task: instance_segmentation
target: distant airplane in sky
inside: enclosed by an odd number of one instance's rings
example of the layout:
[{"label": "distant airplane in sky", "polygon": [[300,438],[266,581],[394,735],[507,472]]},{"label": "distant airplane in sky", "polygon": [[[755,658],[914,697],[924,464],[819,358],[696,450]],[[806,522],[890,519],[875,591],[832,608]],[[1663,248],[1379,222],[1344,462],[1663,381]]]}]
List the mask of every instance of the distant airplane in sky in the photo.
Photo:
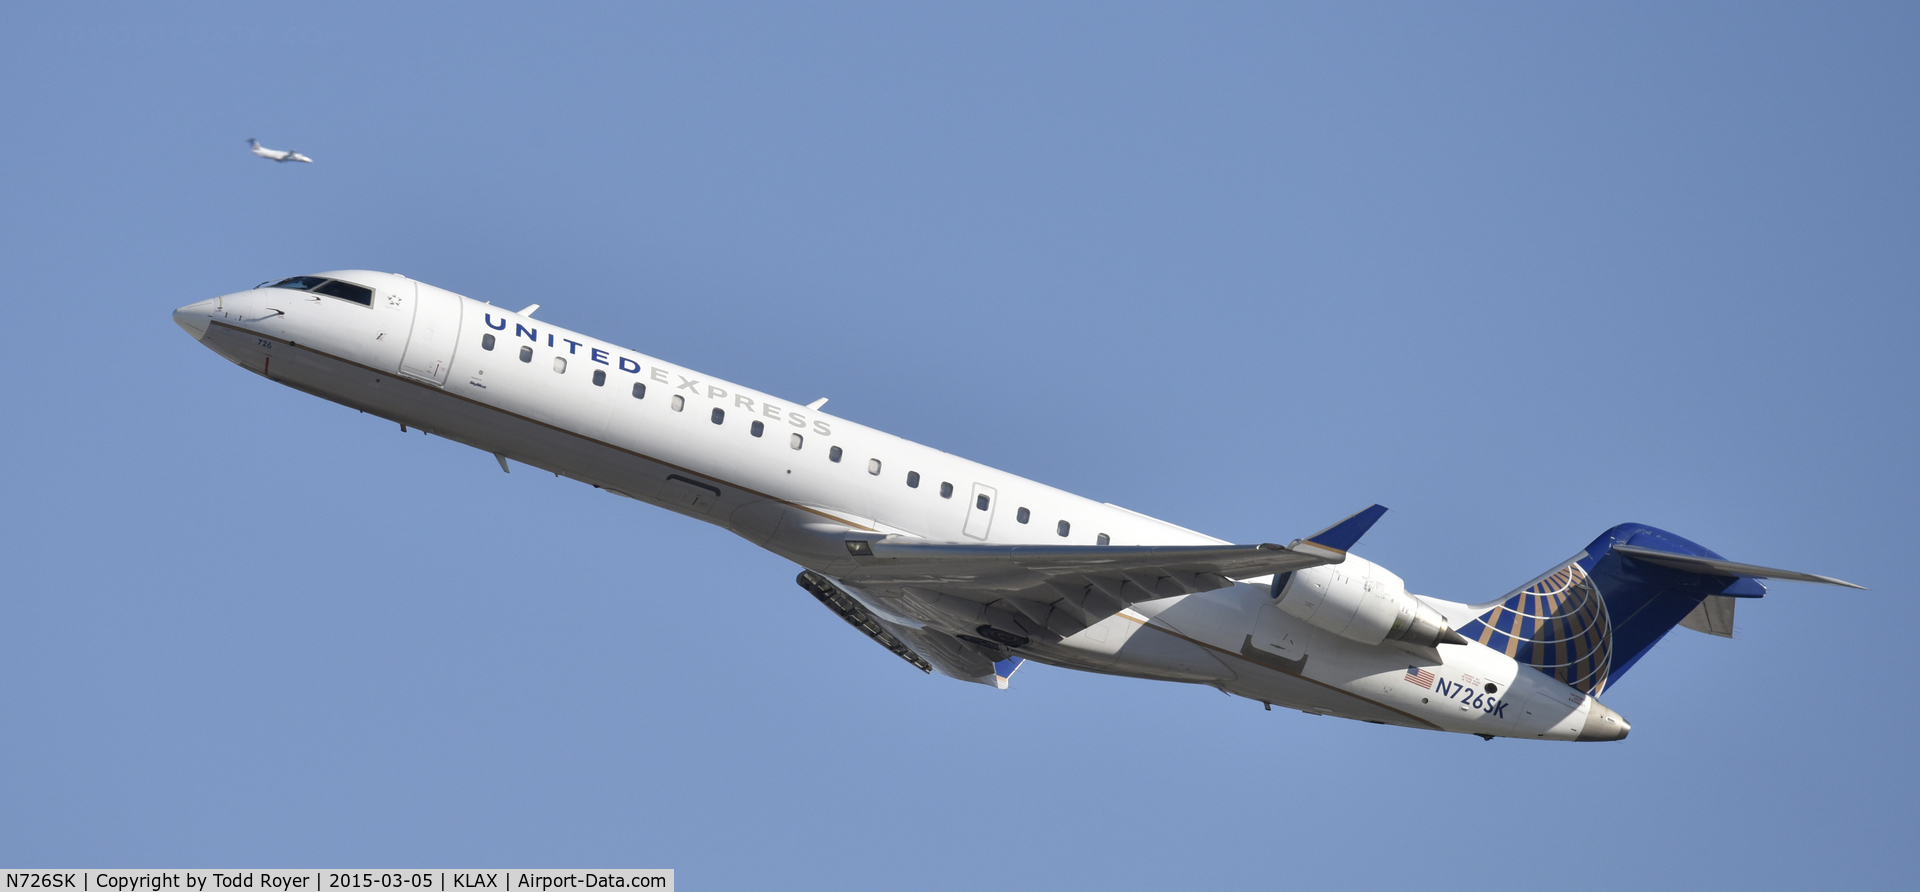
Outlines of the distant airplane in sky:
[{"label": "distant airplane in sky", "polygon": [[265,148],[255,139],[249,138],[252,153],[258,156],[279,162],[299,162],[312,163],[312,159],[295,151],[284,151]]},{"label": "distant airplane in sky", "polygon": [[[200,343],[248,370],[302,391],[492,453],[505,471],[511,459],[714,524],[801,565],[797,584],[864,635],[917,669],[1002,688],[1024,660],[1107,674],[1205,685],[1260,703],[1375,723],[1493,737],[1601,741],[1626,738],[1630,724],[1596,699],[1677,625],[1730,638],[1736,599],[1762,597],[1762,577],[1852,586],[1836,579],[1733,562],[1680,536],[1641,524],[1616,525],[1568,559],[1502,596],[1473,605],[1410,593],[1399,576],[1350,552],[1386,509],[1379,504],[1289,544],[1236,545],[1125,509],[1078,496],[826,414],[820,406],[781,399],[533,319],[534,305],[515,313],[391,273],[345,270],[293,278],[179,308],[173,319]],[[752,607],[736,602],[726,615],[747,622]],[[1190,460],[1204,460],[1205,438],[1196,438]],[[753,659],[735,645],[724,658]],[[1468,536],[1455,547],[1486,548]]]}]

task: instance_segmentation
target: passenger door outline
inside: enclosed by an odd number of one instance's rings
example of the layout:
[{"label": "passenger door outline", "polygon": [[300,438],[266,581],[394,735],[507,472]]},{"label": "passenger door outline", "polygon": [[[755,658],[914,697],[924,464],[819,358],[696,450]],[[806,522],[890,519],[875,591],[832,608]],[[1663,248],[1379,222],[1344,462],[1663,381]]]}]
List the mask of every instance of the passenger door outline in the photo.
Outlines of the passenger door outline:
[{"label": "passenger door outline", "polygon": [[401,374],[442,385],[446,382],[461,325],[462,297],[431,286],[408,283],[415,287],[414,318],[400,367]]}]

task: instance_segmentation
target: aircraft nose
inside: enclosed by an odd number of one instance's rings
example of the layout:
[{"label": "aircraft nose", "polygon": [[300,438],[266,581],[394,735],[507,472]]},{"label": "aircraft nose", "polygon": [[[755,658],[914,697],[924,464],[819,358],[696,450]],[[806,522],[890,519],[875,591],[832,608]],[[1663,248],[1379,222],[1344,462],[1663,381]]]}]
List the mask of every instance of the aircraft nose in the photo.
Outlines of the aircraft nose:
[{"label": "aircraft nose", "polygon": [[174,321],[197,341],[204,338],[218,300],[210,299],[176,309],[172,315]]}]

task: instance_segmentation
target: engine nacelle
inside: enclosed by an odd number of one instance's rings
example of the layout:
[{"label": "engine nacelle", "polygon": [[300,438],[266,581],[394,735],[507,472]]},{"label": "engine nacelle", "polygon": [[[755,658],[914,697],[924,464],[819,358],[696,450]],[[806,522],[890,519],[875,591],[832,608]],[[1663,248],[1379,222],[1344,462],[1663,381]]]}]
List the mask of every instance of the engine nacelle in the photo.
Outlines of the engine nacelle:
[{"label": "engine nacelle", "polygon": [[1403,581],[1396,575],[1368,561],[1349,555],[1343,563],[1309,568],[1291,573],[1277,597],[1278,606],[1289,614],[1322,629],[1363,644],[1376,645],[1388,639],[1427,648],[1443,643],[1463,644],[1466,640],[1452,629],[1435,609],[1406,592]]}]

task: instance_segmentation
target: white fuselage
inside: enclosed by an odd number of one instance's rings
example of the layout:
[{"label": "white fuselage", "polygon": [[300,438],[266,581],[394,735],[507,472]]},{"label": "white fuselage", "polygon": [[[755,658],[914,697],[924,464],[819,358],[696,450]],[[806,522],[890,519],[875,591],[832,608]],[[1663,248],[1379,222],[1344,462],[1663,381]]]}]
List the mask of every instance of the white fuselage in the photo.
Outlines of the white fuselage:
[{"label": "white fuselage", "polygon": [[[938,542],[1073,545],[1205,545],[1221,540],[991,468],[777,397],[393,274],[343,270],[329,274],[372,289],[371,305],[285,288],[258,288],[182,307],[174,318],[207,347],[245,368],[301,390],[523,463],[721,526],[829,578],[853,569],[839,536],[850,529]],[[1587,740],[1589,722],[1618,719],[1605,707],[1532,668],[1477,643],[1413,651],[1394,644],[1362,645],[1306,624],[1278,608],[1263,577],[1218,590],[1139,603],[1057,643],[1031,643],[1020,655],[1049,664],[1112,674],[1204,684],[1263,703],[1367,721],[1483,735]],[[960,634],[971,627],[948,607],[910,591],[852,592],[869,611],[892,622]],[[1341,572],[1391,576],[1355,555],[1347,557]],[[1457,625],[1468,618],[1465,605],[1425,599]]]},{"label": "white fuselage", "polygon": [[297,162],[312,163],[312,159],[296,151],[273,150],[260,145],[256,140],[250,140],[251,152],[257,156],[280,162]]}]

